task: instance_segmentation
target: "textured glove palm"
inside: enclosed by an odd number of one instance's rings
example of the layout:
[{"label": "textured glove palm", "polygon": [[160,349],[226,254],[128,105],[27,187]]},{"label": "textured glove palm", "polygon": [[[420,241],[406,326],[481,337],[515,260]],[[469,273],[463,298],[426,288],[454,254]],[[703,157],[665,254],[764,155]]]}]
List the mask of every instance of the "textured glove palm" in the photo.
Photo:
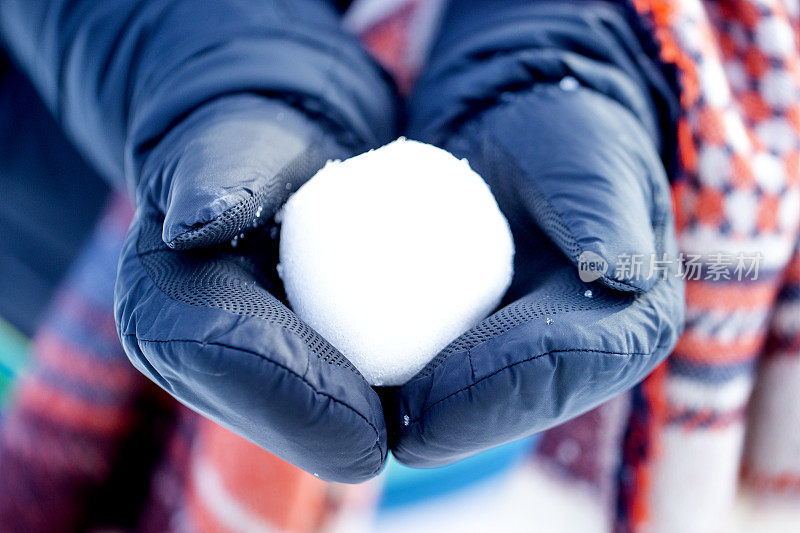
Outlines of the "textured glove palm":
[{"label": "textured glove palm", "polygon": [[[442,26],[445,30],[410,103],[411,136],[437,144],[468,160],[488,183],[509,222],[516,243],[515,276],[501,309],[449,345],[413,380],[387,395],[392,450],[401,461],[415,466],[435,466],[543,430],[578,415],[638,383],[669,354],[683,326],[683,283],[676,275],[676,246],[667,178],[657,147],[669,136],[667,120],[660,127],[658,108],[667,113],[671,98],[655,65],[649,61],[620,11],[604,2],[542,2],[454,0]],[[586,259],[605,266],[596,270],[579,268]]]},{"label": "textured glove palm", "polygon": [[153,180],[152,195],[141,202],[122,254],[116,290],[116,315],[126,352],[137,367],[182,402],[289,461],[324,478],[357,482],[377,474],[387,457],[386,434],[379,397],[336,349],[301,321],[273,295],[282,292],[275,273],[276,257],[272,218],[287,197],[329,159],[353,155],[300,112],[283,103],[246,95],[226,98],[198,109],[161,141],[144,165],[144,177]]}]

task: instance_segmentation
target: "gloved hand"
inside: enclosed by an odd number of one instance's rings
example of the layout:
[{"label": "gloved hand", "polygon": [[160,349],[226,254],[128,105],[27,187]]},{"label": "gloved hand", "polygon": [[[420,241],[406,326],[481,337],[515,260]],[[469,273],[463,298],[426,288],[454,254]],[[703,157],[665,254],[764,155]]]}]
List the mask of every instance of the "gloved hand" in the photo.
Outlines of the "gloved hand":
[{"label": "gloved hand", "polygon": [[[436,144],[463,158],[486,180],[510,224],[516,247],[514,279],[500,310],[455,340],[410,382],[386,394],[384,403],[390,428],[390,445],[399,460],[413,466],[435,466],[543,430],[578,415],[636,384],[672,350],[683,324],[683,283],[676,275],[676,246],[667,178],[657,149],[662,140],[656,108],[669,109],[669,94],[657,93],[663,82],[655,68],[644,69],[633,61],[646,61],[623,17],[615,10],[595,4],[453,1],[443,27],[448,29],[433,52],[430,67],[419,82],[410,105],[410,137]],[[592,58],[578,56],[576,50],[591,51]]]},{"label": "gloved hand", "polygon": [[138,368],[183,403],[303,469],[330,480],[356,482],[377,475],[387,458],[386,430],[378,396],[343,356],[280,303],[270,220],[287,197],[330,158],[345,158],[383,144],[395,136],[396,100],[385,75],[343,28],[332,3],[321,0],[219,0],[212,2],[180,0],[6,0],[0,9],[0,33],[82,154],[114,182],[125,178],[136,198],[137,212],[121,256],[115,294],[117,327],[128,356]]},{"label": "gloved hand", "polygon": [[340,481],[361,481],[379,473],[387,457],[386,432],[379,397],[343,355],[290,311],[277,297],[283,293],[276,271],[278,256],[274,215],[291,193],[329,160],[356,155],[301,112],[283,103],[252,95],[237,95],[213,101],[193,113],[161,140],[144,165],[143,176],[152,180],[151,195],[141,202],[122,252],[115,293],[117,321],[125,350],[136,367],[186,405],[300,467],[323,478]]}]

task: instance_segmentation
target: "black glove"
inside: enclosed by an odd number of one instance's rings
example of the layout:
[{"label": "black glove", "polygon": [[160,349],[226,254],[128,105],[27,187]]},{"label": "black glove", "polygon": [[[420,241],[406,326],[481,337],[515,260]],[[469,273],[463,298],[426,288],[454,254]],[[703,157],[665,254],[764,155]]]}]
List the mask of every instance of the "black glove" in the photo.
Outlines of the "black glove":
[{"label": "black glove", "polygon": [[516,244],[514,279],[500,310],[450,344],[413,380],[388,394],[392,450],[402,462],[415,466],[436,466],[551,427],[592,408],[641,381],[673,348],[683,324],[683,283],[676,276],[676,249],[668,183],[657,149],[661,139],[651,87],[629,56],[646,57],[625,48],[636,44],[619,12],[600,4],[510,2],[485,3],[470,1],[452,1],[441,39],[412,99],[410,136],[434,143],[467,160],[487,181],[510,225]]},{"label": "black glove", "polygon": [[[379,398],[353,366],[322,337],[296,317],[275,295],[282,296],[281,284],[276,277],[277,233],[273,215],[293,191],[330,159],[353,156],[353,152],[341,146],[302,113],[282,103],[246,95],[217,100],[194,113],[160,142],[144,171],[166,183],[161,190],[168,204],[146,202],[140,205],[123,250],[116,288],[116,315],[124,347],[136,367],[186,405],[308,471],[331,480],[360,481],[379,473],[386,458],[386,432]],[[187,248],[201,244],[205,248],[181,251],[170,249],[161,236],[181,228],[170,242],[174,247]],[[186,218],[203,217],[216,211],[220,213],[207,224],[187,225]],[[236,194],[242,197],[229,208],[223,200]]]},{"label": "black glove", "polygon": [[185,404],[287,460],[325,479],[356,482],[379,473],[387,457],[386,431],[379,397],[339,352],[290,312],[275,296],[280,294],[270,221],[285,199],[330,158],[345,158],[388,142],[395,134],[395,98],[385,76],[353,38],[343,30],[336,10],[324,0],[220,0],[213,2],[179,0],[7,0],[0,9],[0,30],[17,58],[83,154],[109,177],[121,182],[123,172],[136,196],[137,213],[123,250],[116,287],[116,320],[125,351],[139,369]]}]

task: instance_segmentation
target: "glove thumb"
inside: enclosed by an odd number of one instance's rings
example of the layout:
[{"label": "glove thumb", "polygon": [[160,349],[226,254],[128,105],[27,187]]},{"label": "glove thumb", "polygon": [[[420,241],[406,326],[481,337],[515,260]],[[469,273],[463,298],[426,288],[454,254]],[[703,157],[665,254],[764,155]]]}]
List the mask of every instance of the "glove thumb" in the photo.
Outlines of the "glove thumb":
[{"label": "glove thumb", "polygon": [[146,195],[165,216],[162,233],[163,241],[173,249],[185,249],[225,242],[270,220],[291,194],[330,159],[347,157],[351,153],[334,141],[332,135],[302,112],[281,101],[253,95],[235,95],[207,104],[190,115],[170,131],[149,155],[143,168],[143,189],[140,195]]}]

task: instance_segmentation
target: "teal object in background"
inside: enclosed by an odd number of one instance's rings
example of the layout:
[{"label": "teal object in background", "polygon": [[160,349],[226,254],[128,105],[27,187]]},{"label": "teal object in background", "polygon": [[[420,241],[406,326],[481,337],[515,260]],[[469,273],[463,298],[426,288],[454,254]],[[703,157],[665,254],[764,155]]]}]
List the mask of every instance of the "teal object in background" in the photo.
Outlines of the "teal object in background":
[{"label": "teal object in background", "polygon": [[446,466],[434,468],[413,468],[405,466],[392,457],[388,460],[380,505],[381,509],[394,508],[445,495],[452,494],[495,476],[503,474],[523,461],[532,454],[540,437],[536,435],[494,448]]},{"label": "teal object in background", "polygon": [[0,411],[4,408],[8,400],[13,383],[22,370],[27,364],[29,360],[29,340],[6,322],[0,319]]}]

